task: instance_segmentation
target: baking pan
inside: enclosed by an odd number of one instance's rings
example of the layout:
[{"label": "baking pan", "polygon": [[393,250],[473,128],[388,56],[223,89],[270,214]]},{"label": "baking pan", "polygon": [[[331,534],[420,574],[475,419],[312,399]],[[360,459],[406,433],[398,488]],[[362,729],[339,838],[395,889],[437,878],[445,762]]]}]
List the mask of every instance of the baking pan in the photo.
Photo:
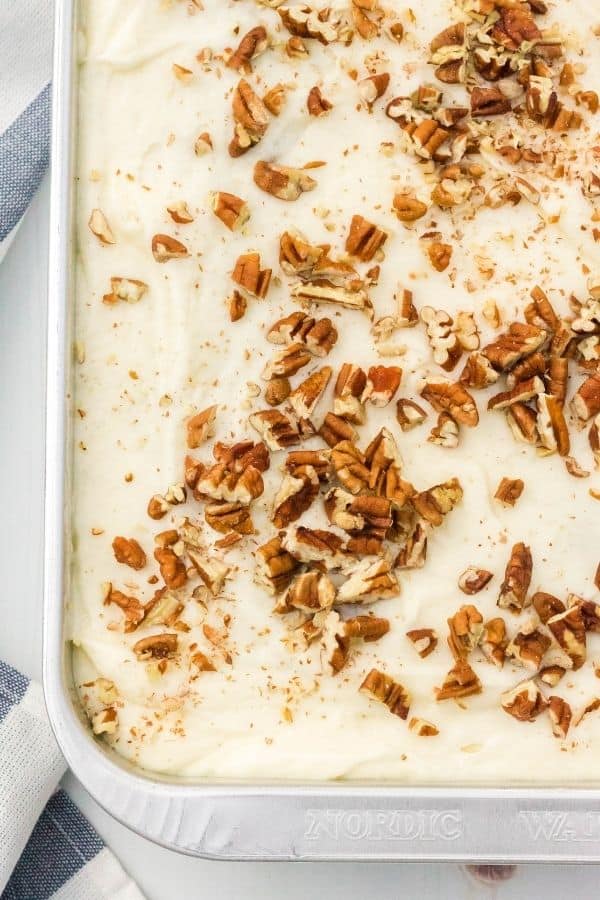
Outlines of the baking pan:
[{"label": "baking pan", "polygon": [[73,135],[76,119],[74,81],[76,77],[76,0],[57,0],[54,84],[48,323],[45,511],[45,585],[44,680],[48,711],[58,741],[72,771],[94,798],[118,820],[153,841],[188,854],[219,859],[344,860],[436,860],[600,862],[600,789],[416,788],[355,783],[232,783],[167,779],[137,770],[93,737],[74,690],[69,649],[64,637],[65,575],[69,552],[69,460],[70,452],[68,402],[71,351],[70,326],[74,173]]}]

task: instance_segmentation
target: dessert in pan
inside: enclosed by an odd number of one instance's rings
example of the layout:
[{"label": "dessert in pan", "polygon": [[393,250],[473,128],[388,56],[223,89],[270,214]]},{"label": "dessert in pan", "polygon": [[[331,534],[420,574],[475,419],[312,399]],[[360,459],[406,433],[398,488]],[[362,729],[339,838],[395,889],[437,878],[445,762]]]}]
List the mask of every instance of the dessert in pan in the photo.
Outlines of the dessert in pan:
[{"label": "dessert in pan", "polygon": [[598,533],[600,436],[600,149],[598,104],[600,20],[588,3],[499,0],[405,4],[345,0],[321,6],[264,0],[83,1],[81,10],[75,339],[72,558],[68,616],[77,683],[95,735],[148,771],[195,776],[303,780],[366,778],[409,783],[591,783],[600,779],[600,618]]}]

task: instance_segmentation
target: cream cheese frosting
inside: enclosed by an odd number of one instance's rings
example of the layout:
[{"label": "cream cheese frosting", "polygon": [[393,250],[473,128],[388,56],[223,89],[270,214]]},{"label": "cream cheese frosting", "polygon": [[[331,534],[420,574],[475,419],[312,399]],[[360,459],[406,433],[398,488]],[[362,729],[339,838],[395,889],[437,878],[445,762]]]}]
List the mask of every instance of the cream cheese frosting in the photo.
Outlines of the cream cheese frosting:
[{"label": "cream cheese frosting", "polygon": [[[543,589],[564,600],[571,593],[597,602],[599,501],[590,493],[600,486],[586,432],[570,424],[571,454],[590,476],[573,478],[559,454],[541,456],[532,446],[514,441],[502,412],[486,412],[487,400],[501,385],[473,393],[481,416],[477,428],[461,428],[458,448],[446,449],[426,440],[438,417],[418,395],[423,378],[446,374],[434,361],[423,325],[397,330],[387,342],[395,356],[382,357],[367,314],[324,306],[314,314],[331,316],[340,336],[333,350],[293,377],[294,385],[318,365],[399,365],[404,372],[398,396],[414,399],[429,411],[424,425],[402,433],[395,419],[395,400],[383,409],[367,404],[367,423],[358,429],[363,449],[383,426],[393,433],[403,460],[403,477],[422,490],[456,476],[464,489],[463,501],[430,536],[425,567],[397,572],[402,592],[357,611],[389,619],[390,631],[377,642],[357,644],[339,675],[323,674],[318,646],[291,653],[284,617],[273,613],[273,599],[253,580],[256,549],[276,532],[269,520],[286,453],[273,453],[264,492],[252,506],[257,532],[220,555],[233,569],[219,596],[199,602],[190,593],[180,618],[189,629],[179,633],[180,656],[163,671],[136,658],[132,645],[150,631],[124,632],[120,610],[102,603],[104,582],[146,603],[154,594],[153,538],[188,515],[200,520],[207,547],[221,536],[205,525],[197,502],[172,507],[159,524],[145,514],[149,498],[181,480],[188,416],[217,403],[216,440],[259,440],[247,417],[264,407],[262,369],[278,348],[264,338],[274,321],[298,308],[278,263],[279,235],[292,228],[341,257],[351,217],[360,214],[388,232],[377,284],[369,288],[375,320],[395,315],[397,293],[410,288],[417,308],[474,312],[484,346],[498,334],[482,313],[494,301],[506,326],[522,317],[536,284],[546,291],[559,316],[570,316],[569,296],[586,298],[588,278],[599,268],[593,202],[582,187],[597,148],[599,118],[566,94],[565,104],[581,111],[584,125],[559,139],[572,176],[551,179],[546,167],[519,172],[539,191],[539,202],[479,208],[472,216],[430,205],[432,168],[407,151],[405,134],[385,112],[386,102],[434,81],[428,47],[441,28],[464,15],[455,4],[422,0],[414,10],[389,2],[405,29],[400,43],[388,35],[325,45],[310,39],[307,58],[289,58],[283,48],[289,37],[277,10],[250,0],[202,0],[201,4],[152,0],[82,0],[79,21],[79,97],[73,421],[71,576],[67,605],[76,681],[88,705],[91,681],[107,678],[118,690],[118,728],[105,736],[117,752],[153,773],[213,778],[360,779],[417,784],[597,784],[600,779],[600,714],[590,713],[562,741],[553,737],[547,714],[525,723],[503,712],[499,696],[532,674],[510,659],[498,670],[477,649],[469,657],[484,690],[461,701],[436,702],[434,692],[454,663],[446,643],[447,621],[464,603],[474,602],[485,620],[501,614],[511,636],[534,615],[531,607],[516,617],[495,605],[512,546],[521,541],[531,548],[533,570],[530,594]],[[230,97],[241,76],[223,63],[223,52],[259,23],[266,27],[272,43],[244,76],[260,96],[276,84],[285,84],[285,104],[258,145],[236,160],[226,152],[233,130]],[[560,32],[582,90],[600,85],[599,16],[585,0],[562,0],[543,18]],[[250,299],[245,317],[231,323],[226,303],[236,258],[254,250],[274,274],[266,299]],[[440,734],[424,738],[357,688],[373,667],[399,681],[412,696],[410,715],[435,723]],[[315,189],[286,204],[261,190],[252,179],[258,159],[299,167],[317,161]],[[587,663],[552,689],[578,711],[600,693],[600,636],[587,634]],[[242,229],[232,233],[212,214],[211,193],[223,190],[245,199],[252,215]],[[393,214],[392,197],[410,188],[430,206],[426,217],[408,228]],[[115,534],[135,537],[150,560],[139,572],[117,563],[110,546]],[[102,303],[112,277],[139,279],[149,287],[138,303]],[[434,271],[420,239],[425,231],[439,231],[454,251],[446,271]],[[391,73],[387,95],[367,109],[356,83],[378,70]],[[189,250],[187,257],[157,264],[150,247],[155,234],[173,235]],[[471,599],[459,591],[458,578],[471,565],[494,573],[489,585]],[[440,641],[434,653],[421,660],[405,633],[423,627],[436,629]],[[525,490],[514,507],[503,507],[493,496],[502,477],[522,478]],[[476,160],[489,170],[510,171],[511,163],[485,139]],[[103,245],[87,226],[92,209],[103,211],[115,241]],[[306,96],[316,84],[332,106],[325,116],[309,116]],[[217,670],[190,677],[189,656],[197,649],[211,656]],[[226,634],[230,661],[205,638],[206,624]],[[194,221],[177,225],[166,209],[185,201]],[[317,425],[332,406],[333,379],[315,414]],[[199,157],[193,147],[199,134],[209,133],[213,147]],[[465,88],[438,84],[448,101],[459,102]],[[324,527],[315,504],[301,522]],[[573,361],[570,395],[583,378]],[[209,460],[211,440],[193,455]],[[190,72],[178,78],[174,64]],[[305,446],[324,446],[314,437]]]}]

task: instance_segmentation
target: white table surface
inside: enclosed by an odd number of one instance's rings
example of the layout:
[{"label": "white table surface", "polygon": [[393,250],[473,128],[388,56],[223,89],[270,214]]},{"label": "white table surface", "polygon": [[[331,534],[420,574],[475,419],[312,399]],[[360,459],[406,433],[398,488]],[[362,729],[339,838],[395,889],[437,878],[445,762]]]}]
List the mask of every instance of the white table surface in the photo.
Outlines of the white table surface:
[{"label": "white table surface", "polygon": [[[0,592],[0,657],[30,676],[40,678],[41,665],[42,464],[43,460],[44,362],[47,243],[48,183],[46,179],[0,269],[0,499],[5,526],[0,533],[0,570],[3,576]],[[520,866],[511,879],[494,888],[482,887],[458,865],[260,863],[220,863],[184,857],[161,848],[132,833],[104,812],[72,776],[66,776],[63,784],[150,900],[164,900],[217,897],[221,900],[264,898],[351,900],[355,898],[468,898],[495,897],[501,900],[532,900],[571,897],[581,900],[596,897],[600,867]]]}]

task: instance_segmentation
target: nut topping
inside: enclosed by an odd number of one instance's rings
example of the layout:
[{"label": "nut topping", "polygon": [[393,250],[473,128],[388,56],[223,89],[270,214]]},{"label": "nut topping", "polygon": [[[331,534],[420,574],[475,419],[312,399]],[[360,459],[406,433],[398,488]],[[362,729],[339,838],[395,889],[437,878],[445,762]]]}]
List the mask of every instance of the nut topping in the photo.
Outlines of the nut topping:
[{"label": "nut topping", "polygon": [[189,449],[196,449],[214,434],[214,425],[216,417],[217,406],[213,405],[198,413],[191,417],[187,422],[187,445]]},{"label": "nut topping", "polygon": [[142,569],[146,564],[146,555],[138,541],[132,538],[127,538],[118,536],[113,539],[112,546],[115,558],[118,562],[126,565],[136,570]]},{"label": "nut topping", "polygon": [[260,264],[260,254],[252,252],[241,255],[236,261],[232,276],[232,280],[252,296],[263,300],[267,293],[270,285],[272,269],[261,269]]},{"label": "nut topping", "polygon": [[89,220],[88,225],[93,234],[97,237],[102,244],[106,245],[115,244],[116,240],[113,233],[103,212],[99,209],[93,209]]},{"label": "nut topping", "polygon": [[364,262],[371,261],[380,250],[387,239],[387,233],[382,230],[375,225],[359,215],[354,215],[351,221],[349,233],[345,245],[346,252],[353,256],[357,257]]},{"label": "nut topping", "polygon": [[481,649],[487,659],[498,668],[502,668],[505,660],[507,646],[506,625],[502,618],[498,617],[492,619],[485,623],[482,636],[480,642]]},{"label": "nut topping", "polygon": [[576,392],[571,403],[571,407],[574,415],[581,426],[590,419],[600,413],[600,374],[594,373],[588,377]]},{"label": "nut topping", "polygon": [[480,680],[469,664],[465,660],[459,659],[456,664],[447,674],[441,688],[437,688],[435,692],[437,701],[443,701],[449,699],[457,699],[481,693],[482,687]]},{"label": "nut topping", "polygon": [[295,521],[311,506],[319,491],[319,479],[314,469],[310,466],[304,466],[297,469],[293,475],[286,474],[279,489],[274,502],[273,524],[279,529],[287,527],[291,522]]},{"label": "nut topping", "polygon": [[152,659],[166,660],[173,657],[177,653],[178,635],[175,633],[166,633],[149,636],[141,639],[133,645],[133,650],[138,659],[142,661]]},{"label": "nut topping", "polygon": [[153,255],[155,260],[160,263],[164,263],[170,260],[183,258],[190,255],[185,245],[173,237],[165,234],[157,234],[153,236],[151,246]]},{"label": "nut topping", "polygon": [[374,562],[364,559],[356,565],[346,581],[341,585],[338,591],[338,603],[370,603],[380,599],[397,596],[400,592],[400,587],[390,565],[389,561],[385,559],[379,559]]},{"label": "nut topping", "polygon": [[581,604],[577,603],[573,605],[568,609],[549,618],[546,623],[557,643],[567,654],[572,661],[574,670],[580,669],[586,659],[586,624]]},{"label": "nut topping", "polygon": [[106,304],[111,305],[120,301],[124,301],[130,303],[137,303],[141,299],[148,289],[148,285],[144,282],[140,280],[120,277],[111,277],[110,281],[111,287],[111,292],[104,295],[102,300]]},{"label": "nut topping", "polygon": [[310,613],[317,611],[332,608],[336,598],[336,590],[330,578],[325,573],[310,571],[297,576],[287,590],[281,602],[281,607],[298,609]]},{"label": "nut topping", "polygon": [[531,580],[533,563],[530,548],[521,542],[513,546],[510,558],[505,571],[505,578],[501,586],[497,603],[499,607],[509,610],[514,613],[519,613],[528,605],[527,594]]},{"label": "nut topping", "polygon": [[386,705],[391,713],[405,720],[407,718],[411,702],[411,697],[403,686],[384,673],[376,669],[372,669],[365,678],[360,687],[361,692]]},{"label": "nut topping", "polygon": [[503,477],[499,484],[493,497],[507,507],[514,507],[521,495],[524,489],[524,483],[522,479],[514,479]]},{"label": "nut topping", "polygon": [[277,410],[273,409],[253,413],[249,418],[249,423],[261,436],[269,450],[276,451],[299,443],[300,435],[294,422],[287,416]]},{"label": "nut topping", "polygon": [[314,117],[320,117],[325,115],[334,107],[327,99],[323,97],[320,89],[318,86],[314,86],[310,91],[307,98],[307,108],[310,115]]},{"label": "nut topping", "polygon": [[458,582],[458,586],[462,592],[468,595],[473,595],[483,590],[493,577],[493,573],[486,570],[473,567],[468,567],[459,577]]},{"label": "nut topping", "polygon": [[449,413],[443,412],[439,414],[436,426],[433,427],[429,435],[428,440],[430,442],[446,448],[453,449],[457,447],[459,443],[459,425]]},{"label": "nut topping", "polygon": [[396,418],[403,432],[409,431],[423,423],[427,417],[427,412],[415,402],[409,399],[401,398],[397,402],[396,411]]},{"label": "nut topping", "polygon": [[419,736],[435,736],[439,734],[438,728],[433,724],[421,718],[412,717],[409,722],[408,729]]},{"label": "nut topping", "polygon": [[124,615],[124,631],[127,633],[135,630],[144,619],[146,614],[146,610],[144,606],[137,598],[126,595],[120,591],[113,589],[111,584],[107,583],[104,599],[104,605],[114,604],[120,608]]},{"label": "nut topping", "polygon": [[297,417],[301,420],[305,420],[309,418],[323,394],[328,384],[332,374],[332,370],[329,366],[325,366],[315,372],[297,386],[291,393],[289,397],[289,404]]},{"label": "nut topping", "polygon": [[417,512],[425,522],[436,527],[442,524],[446,515],[462,500],[463,492],[459,480],[454,478],[446,482],[437,485],[425,491],[418,493],[412,497],[411,501]]},{"label": "nut topping", "polygon": [[447,620],[449,629],[448,645],[456,661],[466,659],[471,651],[478,646],[483,635],[484,628],[483,623],[483,618],[475,606],[467,605],[461,607],[454,616]]},{"label": "nut topping", "polygon": [[236,50],[230,57],[227,62],[228,67],[248,74],[252,72],[252,60],[261,54],[267,49],[268,43],[268,38],[266,30],[263,26],[257,26],[244,35],[239,44]]},{"label": "nut topping", "polygon": [[547,333],[536,326],[517,322],[513,322],[507,331],[502,334],[492,343],[483,348],[482,352],[493,366],[501,372],[511,368],[523,358],[539,349],[547,341]]},{"label": "nut topping", "polygon": [[231,157],[236,158],[244,154],[261,141],[267,129],[269,121],[268,112],[264,104],[246,80],[242,79],[237,86],[233,95],[232,106],[234,121],[234,134],[230,142],[228,150]]},{"label": "nut topping", "polygon": [[519,721],[532,721],[548,708],[548,702],[534,680],[530,679],[522,682],[512,689],[501,694],[501,703],[503,710]]},{"label": "nut topping", "polygon": [[522,628],[510,642],[506,648],[506,655],[514,659],[526,667],[536,672],[539,668],[543,657],[551,645],[551,639],[531,623]]},{"label": "nut topping", "polygon": [[255,531],[248,506],[238,501],[226,502],[217,501],[206,504],[204,511],[205,520],[209,526],[219,533],[226,534],[233,530],[241,534],[254,534]]},{"label": "nut topping", "polygon": [[214,213],[230,231],[236,231],[242,228],[251,216],[246,201],[230,193],[219,191],[211,194],[211,206]]},{"label": "nut topping", "polygon": [[402,369],[395,366],[373,366],[369,368],[366,384],[361,397],[362,403],[369,401],[374,407],[384,407],[390,402],[397,391],[399,387],[402,376]]},{"label": "nut topping", "polygon": [[472,427],[476,426],[480,420],[474,398],[462,384],[443,379],[427,378],[420,392],[421,396],[432,405],[437,413],[447,413],[458,423]]},{"label": "nut topping", "polygon": [[260,160],[254,167],[254,183],[262,190],[281,200],[292,201],[297,200],[302,193],[313,190],[316,186],[317,182],[302,169],[279,165]]},{"label": "nut topping", "polygon": [[565,612],[566,608],[560,600],[551,594],[543,592],[536,592],[532,597],[532,604],[542,623],[546,624],[551,618]]},{"label": "nut topping", "polygon": [[426,305],[421,311],[421,318],[426,326],[428,339],[432,348],[434,361],[447,371],[452,371],[457,364],[462,354],[462,347],[458,337],[453,329],[454,321],[449,315],[442,310],[437,310]]},{"label": "nut topping", "polygon": [[427,628],[422,628],[418,629],[412,629],[405,634],[413,644],[417,652],[421,658],[425,658],[433,652],[437,646],[438,640],[437,635],[433,629]]},{"label": "nut topping", "polygon": [[276,536],[257,549],[255,555],[256,564],[255,575],[255,581],[266,588],[271,595],[280,594],[285,590],[291,581],[299,565],[298,561],[282,546],[282,542],[280,536]]},{"label": "nut topping", "polygon": [[552,731],[554,736],[560,739],[565,739],[568,733],[570,727],[572,716],[572,711],[570,705],[563,699],[553,694],[549,699],[548,711],[552,726]]},{"label": "nut topping", "polygon": [[187,574],[185,564],[170,547],[157,547],[154,551],[154,557],[159,564],[161,575],[167,587],[171,589],[176,589],[181,587],[187,582]]}]

